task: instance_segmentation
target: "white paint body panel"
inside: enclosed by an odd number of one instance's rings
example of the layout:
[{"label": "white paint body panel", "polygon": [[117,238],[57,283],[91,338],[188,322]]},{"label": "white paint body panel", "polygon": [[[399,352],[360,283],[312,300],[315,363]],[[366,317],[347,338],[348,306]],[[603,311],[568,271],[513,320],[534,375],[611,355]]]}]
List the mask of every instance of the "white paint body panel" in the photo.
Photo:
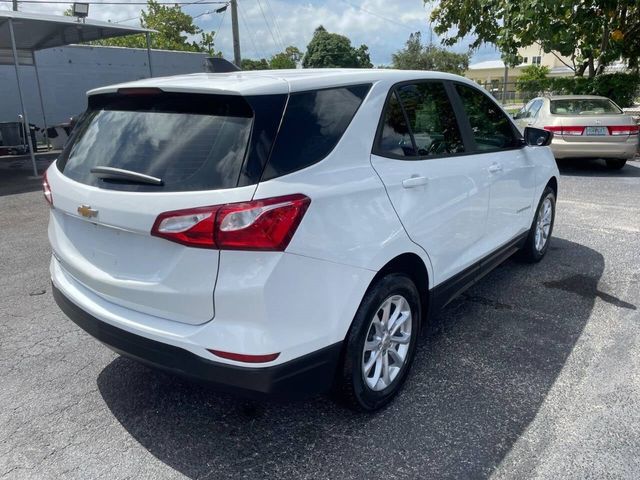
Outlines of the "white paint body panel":
[{"label": "white paint body panel", "polygon": [[[441,73],[364,70],[309,70],[259,73],[250,72],[151,79],[99,89],[92,93],[113,91],[121,87],[160,87],[168,91],[210,92],[243,95],[270,94],[370,82],[372,88],[335,149],[321,161],[298,171],[248,187],[205,192],[139,193],[108,190],[82,185],[63,176],[54,165],[47,172],[54,199],[49,232],[54,254],[51,265],[52,281],[70,300],[95,317],[130,332],[185,349],[204,358],[234,365],[241,363],[212,356],[207,349],[254,355],[282,352],[278,358],[263,366],[282,363],[343,340],[366,290],[377,272],[396,256],[414,253],[426,267],[430,289],[500,246],[505,238],[527,229],[545,183],[558,172],[549,148],[526,148],[516,151],[411,162],[404,162],[370,155],[386,94],[396,82],[414,79],[447,79],[473,84],[459,77]],[[286,252],[215,251],[187,247],[148,235],[158,214],[169,210],[250,200],[297,193],[306,194],[312,201]],[[100,210],[100,222],[97,226],[74,213],[81,203]],[[403,189],[401,181],[415,173],[429,177],[425,186]],[[500,175],[492,175],[487,168],[496,161],[504,165]]]}]

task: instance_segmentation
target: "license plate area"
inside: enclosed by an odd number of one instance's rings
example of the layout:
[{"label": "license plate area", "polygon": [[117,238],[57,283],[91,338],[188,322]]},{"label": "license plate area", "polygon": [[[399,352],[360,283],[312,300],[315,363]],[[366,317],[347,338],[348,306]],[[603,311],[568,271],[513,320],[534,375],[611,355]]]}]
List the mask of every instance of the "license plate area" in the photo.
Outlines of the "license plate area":
[{"label": "license plate area", "polygon": [[584,132],[585,136],[604,136],[608,135],[608,131],[607,127],[599,126],[587,126]]}]

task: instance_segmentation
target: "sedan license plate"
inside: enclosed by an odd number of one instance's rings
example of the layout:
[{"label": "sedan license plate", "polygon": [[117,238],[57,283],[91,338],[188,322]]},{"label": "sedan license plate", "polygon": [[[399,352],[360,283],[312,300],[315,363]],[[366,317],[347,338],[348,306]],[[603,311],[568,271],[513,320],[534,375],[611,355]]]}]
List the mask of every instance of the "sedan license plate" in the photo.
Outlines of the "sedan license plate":
[{"label": "sedan license plate", "polygon": [[585,135],[588,136],[605,136],[609,133],[608,132],[606,127],[598,126],[587,126],[585,129]]}]

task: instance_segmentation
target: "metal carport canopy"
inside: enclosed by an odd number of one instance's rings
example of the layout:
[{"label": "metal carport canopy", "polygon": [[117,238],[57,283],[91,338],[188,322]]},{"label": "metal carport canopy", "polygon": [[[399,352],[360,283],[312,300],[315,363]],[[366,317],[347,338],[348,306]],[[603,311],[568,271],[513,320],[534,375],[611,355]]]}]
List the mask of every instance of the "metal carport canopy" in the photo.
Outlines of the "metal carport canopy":
[{"label": "metal carport canopy", "polygon": [[[37,171],[33,147],[31,142],[18,65],[33,65],[36,70],[36,77],[42,107],[42,97],[40,89],[40,84],[34,52],[38,50],[71,44],[136,34],[146,34],[149,74],[153,76],[151,64],[150,45],[149,35],[153,30],[137,27],[126,26],[105,22],[86,19],[80,21],[75,17],[43,15],[5,10],[0,10],[0,64],[8,65],[13,64],[15,68],[24,121],[26,128],[27,138],[30,149],[34,173],[37,177]],[[43,124],[46,130],[46,117]]]}]

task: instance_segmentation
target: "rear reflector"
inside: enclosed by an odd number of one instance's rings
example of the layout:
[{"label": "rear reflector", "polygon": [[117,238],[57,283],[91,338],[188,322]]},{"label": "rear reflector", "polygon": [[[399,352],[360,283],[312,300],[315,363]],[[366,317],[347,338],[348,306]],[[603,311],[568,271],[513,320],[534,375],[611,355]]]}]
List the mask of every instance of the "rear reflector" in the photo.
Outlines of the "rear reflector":
[{"label": "rear reflector", "polygon": [[43,178],[43,191],[44,197],[51,207],[52,205],[53,207],[53,201],[52,194],[48,180],[47,175],[45,171]]},{"label": "rear reflector", "polygon": [[226,352],[215,350],[207,350],[211,353],[219,357],[245,363],[263,363],[272,361],[276,359],[280,354],[280,353],[267,354],[263,355],[251,355]]},{"label": "rear reflector", "polygon": [[245,250],[284,251],[290,242],[308,207],[311,200],[303,194],[290,195],[246,202],[173,211],[163,213],[158,216],[151,230],[152,235],[193,247],[227,250]]},{"label": "rear reflector", "polygon": [[553,132],[558,135],[567,136],[578,136],[582,135],[585,127],[583,126],[545,126],[544,128],[545,130]]},{"label": "rear reflector", "polygon": [[639,125],[627,125],[625,126],[610,126],[608,127],[610,135],[615,136],[621,136],[638,135],[639,131]]}]

